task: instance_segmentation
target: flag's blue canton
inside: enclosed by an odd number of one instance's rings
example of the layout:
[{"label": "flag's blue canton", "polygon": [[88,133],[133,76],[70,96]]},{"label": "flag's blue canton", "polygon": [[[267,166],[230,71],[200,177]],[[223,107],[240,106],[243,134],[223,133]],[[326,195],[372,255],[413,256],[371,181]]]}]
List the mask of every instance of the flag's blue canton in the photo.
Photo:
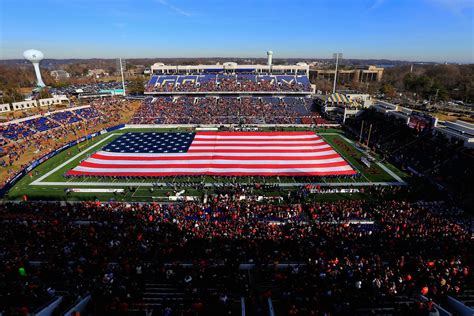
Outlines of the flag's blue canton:
[{"label": "flag's blue canton", "polygon": [[122,153],[186,153],[194,138],[195,133],[170,133],[148,132],[133,132],[131,133],[127,133],[121,136],[103,148],[104,151]]}]

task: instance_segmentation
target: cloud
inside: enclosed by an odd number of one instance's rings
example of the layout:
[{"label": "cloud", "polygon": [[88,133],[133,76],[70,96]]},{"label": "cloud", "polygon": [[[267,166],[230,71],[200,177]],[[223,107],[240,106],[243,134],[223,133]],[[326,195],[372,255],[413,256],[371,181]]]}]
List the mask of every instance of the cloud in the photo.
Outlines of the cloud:
[{"label": "cloud", "polygon": [[372,10],[382,5],[385,1],[386,0],[373,0],[372,4],[369,8],[369,10]]},{"label": "cloud", "polygon": [[182,15],[188,17],[192,16],[192,14],[188,12],[184,11],[181,9],[169,3],[165,0],[155,0],[159,3],[164,6],[169,8],[170,9],[174,11],[180,15]]},{"label": "cloud", "polygon": [[469,10],[474,9],[474,1],[470,0],[424,0],[427,2],[441,7],[459,15],[463,15],[462,14],[465,10]]}]

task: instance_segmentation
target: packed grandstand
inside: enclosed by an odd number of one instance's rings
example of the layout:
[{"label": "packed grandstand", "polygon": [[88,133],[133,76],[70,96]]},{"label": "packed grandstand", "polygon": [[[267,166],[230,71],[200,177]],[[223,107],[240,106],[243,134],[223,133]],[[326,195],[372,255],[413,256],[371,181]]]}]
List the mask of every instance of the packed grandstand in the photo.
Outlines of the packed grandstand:
[{"label": "packed grandstand", "polygon": [[[334,121],[315,104],[308,76],[301,73],[263,73],[246,69],[235,71],[151,73],[143,98],[109,97],[68,104],[51,111],[36,109],[27,116],[0,123],[1,175],[5,197],[0,209],[0,314],[27,315],[53,308],[56,315],[79,310],[86,315],[454,315],[459,302],[467,309],[474,305],[472,192],[474,152],[458,143],[448,141],[428,128],[417,128],[368,108],[344,121]],[[251,157],[227,168],[235,169],[250,165],[258,171],[250,175],[169,173],[148,178],[138,175],[70,177],[77,166],[89,168],[105,155],[114,168],[144,168],[135,164],[170,164],[167,149],[157,148],[160,142],[166,142],[176,159],[206,159],[208,147],[215,151],[209,160],[225,164],[236,156]],[[263,159],[280,163],[281,156],[303,164],[321,163],[317,159],[332,160],[324,168],[345,166],[351,172],[312,176],[311,172],[292,175],[259,173]],[[34,186],[35,181],[46,181],[52,176],[50,186]],[[96,196],[97,188],[104,188],[110,195]],[[398,181],[385,181],[383,171]],[[254,157],[261,150],[267,157]],[[99,91],[104,87],[93,87],[89,91]],[[127,130],[121,135],[110,131]]]},{"label": "packed grandstand", "polygon": [[170,97],[158,96],[160,97],[146,98],[141,107],[135,114],[131,121],[134,124],[290,124],[311,124],[313,116],[311,99],[303,97],[233,97],[229,96],[213,97],[195,97],[191,96],[177,97]]},{"label": "packed grandstand", "polygon": [[264,75],[260,75],[240,73],[235,75],[221,74],[185,75],[153,75],[146,87],[146,92],[309,92],[311,87],[308,77],[303,75],[274,75],[268,74]]}]

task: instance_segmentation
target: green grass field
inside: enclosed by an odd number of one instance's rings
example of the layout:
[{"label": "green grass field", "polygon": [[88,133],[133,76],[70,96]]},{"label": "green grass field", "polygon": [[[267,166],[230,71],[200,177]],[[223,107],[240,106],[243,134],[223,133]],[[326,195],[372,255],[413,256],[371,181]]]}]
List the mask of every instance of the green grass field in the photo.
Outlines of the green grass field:
[{"label": "green grass field", "polygon": [[[23,178],[9,191],[5,198],[9,200],[21,200],[25,194],[31,200],[92,200],[96,199],[105,201],[112,199],[120,201],[152,201],[161,199],[168,193],[172,193],[172,188],[150,189],[153,183],[159,182],[170,183],[177,183],[189,181],[198,182],[203,182],[207,184],[224,183],[228,181],[221,177],[208,176],[193,178],[179,178],[167,177],[163,179],[142,179],[118,180],[105,177],[91,177],[65,178],[63,174],[78,165],[84,158],[105,146],[124,133],[128,132],[157,131],[163,132],[168,131],[185,131],[190,129],[156,129],[142,128],[140,129],[124,129],[101,135],[85,143],[72,147],[50,159],[34,169],[31,175]],[[378,184],[382,183],[403,184],[402,178],[406,176],[394,167],[378,163],[372,163],[370,169],[359,160],[365,154],[358,148],[338,130],[330,129],[316,131],[362,175],[358,179],[330,178],[320,178],[321,185],[360,186],[366,184]],[[124,193],[65,193],[66,188],[92,188],[96,189],[115,188],[126,189]],[[277,183],[287,185],[298,183],[299,179],[291,177],[269,177],[258,179],[253,178],[255,182]],[[207,187],[203,193],[192,189],[187,189],[186,196],[199,196],[207,192],[212,192],[212,187]],[[246,183],[251,183],[251,179],[247,177],[238,177],[235,182]],[[129,187],[135,187],[133,191],[128,190]],[[346,198],[358,197],[354,194]]]}]

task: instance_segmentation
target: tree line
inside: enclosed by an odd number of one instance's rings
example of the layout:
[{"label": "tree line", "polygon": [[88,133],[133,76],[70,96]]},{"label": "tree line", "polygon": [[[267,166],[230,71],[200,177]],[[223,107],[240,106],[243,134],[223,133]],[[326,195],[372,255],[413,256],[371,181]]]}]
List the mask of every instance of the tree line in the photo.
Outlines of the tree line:
[{"label": "tree line", "polygon": [[416,99],[425,99],[434,101],[434,97],[438,100],[460,100],[466,103],[470,103],[474,102],[474,64],[467,65],[413,65],[415,66],[407,65],[385,69],[382,91],[389,96],[395,95],[398,92],[411,92]]}]

